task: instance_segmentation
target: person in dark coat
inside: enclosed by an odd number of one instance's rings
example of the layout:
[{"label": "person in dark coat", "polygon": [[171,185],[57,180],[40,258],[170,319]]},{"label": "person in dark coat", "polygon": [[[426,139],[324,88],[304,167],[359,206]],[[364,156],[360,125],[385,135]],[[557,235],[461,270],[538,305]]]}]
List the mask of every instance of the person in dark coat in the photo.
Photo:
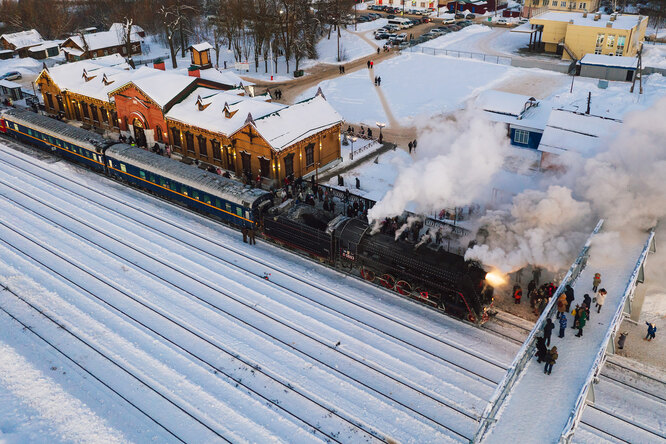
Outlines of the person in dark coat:
[{"label": "person in dark coat", "polygon": [[249,228],[249,242],[251,245],[255,245],[256,244],[255,235],[255,231],[252,227],[250,230]]},{"label": "person in dark coat", "polygon": [[544,327],[544,337],[546,340],[546,345],[549,346],[550,344],[552,330],[556,327],[550,318],[548,318],[545,326]]},{"label": "person in dark coat", "polygon": [[574,320],[573,324],[571,328],[574,329],[578,327],[578,322],[581,310],[580,305],[577,304],[573,311],[572,312],[573,317],[574,315]]},{"label": "person in dark coat", "polygon": [[558,337],[560,338],[564,338],[565,334],[565,330],[567,326],[567,319],[566,314],[562,314],[560,318],[559,317],[559,322],[560,328]]},{"label": "person in dark coat", "polygon": [[246,228],[242,228],[243,242],[246,243],[247,243],[247,239],[248,233]]},{"label": "person in dark coat", "polygon": [[555,364],[558,357],[557,347],[555,345],[547,354],[546,362],[544,370],[544,373],[550,375],[554,364]]},{"label": "person in dark coat", "polygon": [[535,291],[537,286],[534,280],[531,280],[528,284],[527,290],[528,292],[528,296],[531,297],[532,292],[534,292]]},{"label": "person in dark coat", "polygon": [[622,332],[620,335],[618,342],[618,349],[622,350],[624,347],[624,346],[628,332]]},{"label": "person in dark coat", "polygon": [[565,290],[567,304],[566,309],[567,314],[570,310],[571,306],[571,304],[575,298],[574,295],[574,291],[572,287],[570,285],[566,285]]},{"label": "person in dark coat", "polygon": [[591,306],[592,302],[592,300],[589,294],[585,294],[584,297],[583,305],[586,307],[587,311],[587,317],[588,321],[590,319],[589,314],[589,307]]},{"label": "person in dark coat", "polygon": [[546,341],[544,337],[537,337],[536,341],[536,345],[537,353],[536,351],[537,362],[540,363],[546,360],[546,356],[548,349],[547,351]]},{"label": "person in dark coat", "polygon": [[656,325],[652,323],[646,322],[647,328],[647,334],[645,338],[648,342],[655,338],[656,333],[657,329]]},{"label": "person in dark coat", "polygon": [[411,140],[408,144],[409,155],[410,154],[412,153],[412,143]]},{"label": "person in dark coat", "polygon": [[588,311],[584,304],[581,308],[581,312],[578,321],[578,327],[579,331],[576,335],[576,337],[582,337],[583,335],[583,329],[586,324],[586,322],[588,318]]}]

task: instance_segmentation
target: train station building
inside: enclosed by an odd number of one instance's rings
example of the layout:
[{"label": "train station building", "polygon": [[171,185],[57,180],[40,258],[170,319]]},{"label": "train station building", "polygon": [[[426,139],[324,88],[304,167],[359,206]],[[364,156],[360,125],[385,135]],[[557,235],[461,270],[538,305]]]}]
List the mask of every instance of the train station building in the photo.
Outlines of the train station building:
[{"label": "train station building", "polygon": [[314,97],[292,105],[274,103],[268,95],[254,96],[252,85],[245,84],[232,72],[222,72],[207,66],[209,48],[203,44],[190,47],[197,62],[186,69],[165,71],[164,62],[156,62],[153,67],[132,68],[118,55],[66,64],[43,70],[37,79],[47,112],[101,133],[116,132],[132,138],[137,145],[147,148],[168,148],[172,156],[187,162],[229,171],[237,176],[252,180],[260,178],[265,185],[279,183],[289,176],[297,177],[312,173],[340,158],[340,132],[343,118],[331,107],[320,90]]}]

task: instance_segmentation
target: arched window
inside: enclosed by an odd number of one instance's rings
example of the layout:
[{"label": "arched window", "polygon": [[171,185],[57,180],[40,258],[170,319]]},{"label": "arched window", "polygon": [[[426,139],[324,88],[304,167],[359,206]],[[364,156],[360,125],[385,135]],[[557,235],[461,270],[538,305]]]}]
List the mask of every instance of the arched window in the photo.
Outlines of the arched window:
[{"label": "arched window", "polygon": [[155,129],[155,135],[157,142],[163,143],[163,135],[162,130],[160,126],[156,126]]}]

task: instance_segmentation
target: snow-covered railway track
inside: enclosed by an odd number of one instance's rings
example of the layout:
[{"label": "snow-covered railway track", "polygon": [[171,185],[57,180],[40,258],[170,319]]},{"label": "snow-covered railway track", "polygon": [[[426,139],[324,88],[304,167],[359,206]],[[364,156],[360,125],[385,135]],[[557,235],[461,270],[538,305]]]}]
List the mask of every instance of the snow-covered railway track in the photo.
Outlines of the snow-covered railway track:
[{"label": "snow-covered railway track", "polygon": [[587,404],[580,423],[622,442],[633,443],[666,443],[666,437],[663,433],[619,415],[605,408],[595,405]]},{"label": "snow-covered railway track", "polygon": [[[160,260],[157,253],[151,254],[141,251],[135,251],[131,258],[117,252],[112,252],[108,247],[110,240],[124,246],[122,251],[129,252],[136,249],[97,226],[91,226],[86,221],[72,215],[71,210],[67,214],[35,195],[30,195],[28,200],[39,203],[29,205],[49,210],[36,212],[8,196],[10,190],[17,195],[29,196],[27,192],[18,189],[7,182],[3,181],[6,200],[41,219],[51,226],[57,227],[56,231],[66,233],[95,249],[101,251],[130,267],[140,269],[138,262],[145,262],[141,272],[182,293],[186,294],[214,311],[219,311],[243,324],[247,330],[254,330],[282,344],[282,348],[324,367],[340,379],[347,379],[371,393],[374,398],[419,418],[427,426],[439,431],[442,435],[454,440],[468,439],[476,421],[476,414],[465,406],[446,399],[438,393],[376,366],[369,360],[337,347],[330,341],[325,341],[284,320],[243,301],[237,292],[223,291],[216,285],[203,280],[193,279],[182,270],[180,264]],[[192,280],[191,285],[206,288],[211,293],[233,300],[255,313],[254,319],[261,319],[279,324],[281,329],[290,331],[288,336],[276,336],[275,331],[268,332],[250,324],[248,320],[225,311],[219,306],[203,299],[179,285],[184,280]],[[344,410],[327,403],[329,413],[347,417]],[[154,270],[156,266],[171,270],[172,274],[167,278]],[[311,342],[311,347],[294,347],[292,342]],[[371,437],[384,436],[370,427],[366,427],[371,431],[366,433]],[[5,225],[7,231],[20,232],[22,227]],[[349,415],[349,421],[358,424],[357,415]],[[123,291],[111,282],[105,282],[116,291]],[[105,236],[107,240],[101,245],[99,236]],[[287,390],[294,390],[294,386],[287,382]],[[262,279],[256,278],[264,285],[271,285]],[[303,337],[294,341],[293,333]],[[377,379],[385,380],[383,384],[375,384]],[[335,435],[339,430],[332,428],[331,435]],[[96,242],[89,238],[96,233]],[[176,322],[177,328],[182,328],[182,323]],[[344,364],[345,360],[354,362]],[[446,415],[440,411],[446,409]],[[423,412],[435,412],[431,415]],[[289,335],[291,343],[286,340]],[[328,353],[334,356],[324,356]],[[139,261],[138,256],[144,257]],[[344,371],[337,368],[342,366]]]},{"label": "snow-covered railway track", "polygon": [[[2,291],[10,294],[25,304],[59,329],[65,332],[79,342],[138,383],[161,398],[191,419],[211,432],[219,439],[230,444],[232,441],[171,399],[163,392],[157,389],[117,361],[98,349],[92,344],[76,334],[8,287],[0,283]],[[86,367],[86,365],[38,332],[35,327],[24,322],[0,302],[0,310],[23,327],[26,331],[30,332],[74,365],[126,402],[152,422],[164,430],[179,442],[185,443],[188,442],[158,419],[142,408],[117,389],[113,387],[102,378]]]},{"label": "snow-covered railway track", "polygon": [[[49,173],[75,187],[80,187],[78,191],[37,174],[17,163],[37,165],[25,159],[3,156],[2,161],[55,187],[63,188],[84,199],[88,199],[107,211],[115,213],[130,221],[195,251],[259,279],[263,279],[265,274],[270,273],[271,284],[289,293],[381,334],[385,337],[442,362],[454,369],[459,370],[492,386],[498,383],[507,367],[508,362],[485,356],[448,338],[431,333],[415,323],[409,322],[374,307],[365,301],[338,293],[304,278],[264,258],[244,252],[238,249],[174,224],[167,215],[152,214],[140,207],[110,195],[99,196],[92,187],[64,175],[53,172]],[[506,335],[500,335],[517,343],[517,338]],[[372,285],[359,281],[360,287]],[[483,363],[481,371],[477,370],[479,361]],[[83,195],[82,189],[94,193]],[[294,283],[304,290],[295,290]],[[359,310],[363,311],[363,316],[357,315]],[[237,259],[243,259],[243,263],[239,264]]]}]

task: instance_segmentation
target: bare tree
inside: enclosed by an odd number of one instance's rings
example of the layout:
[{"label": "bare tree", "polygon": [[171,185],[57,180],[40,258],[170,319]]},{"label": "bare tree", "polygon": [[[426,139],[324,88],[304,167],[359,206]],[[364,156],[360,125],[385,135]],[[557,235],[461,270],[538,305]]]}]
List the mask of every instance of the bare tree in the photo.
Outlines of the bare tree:
[{"label": "bare tree", "polygon": [[180,15],[174,11],[173,7],[162,5],[158,11],[158,13],[162,19],[163,25],[163,29],[170,51],[173,69],[177,68],[176,52],[175,48],[174,37],[179,27]]}]

